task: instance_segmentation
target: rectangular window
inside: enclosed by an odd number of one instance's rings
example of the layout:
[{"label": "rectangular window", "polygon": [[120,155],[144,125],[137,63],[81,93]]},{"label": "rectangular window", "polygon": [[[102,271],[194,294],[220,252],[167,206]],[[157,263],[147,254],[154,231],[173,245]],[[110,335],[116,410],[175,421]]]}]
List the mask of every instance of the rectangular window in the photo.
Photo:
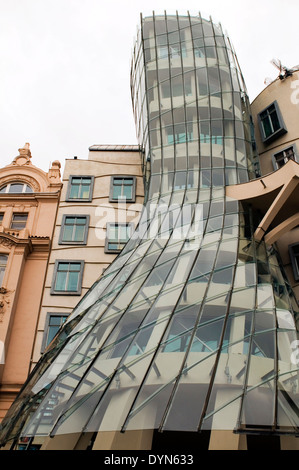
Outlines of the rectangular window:
[{"label": "rectangular window", "polygon": [[69,180],[68,189],[66,200],[69,202],[71,201],[86,202],[90,202],[92,199],[93,185],[94,181],[94,177],[88,176],[70,176]]},{"label": "rectangular window", "polygon": [[43,352],[52,341],[56,335],[58,331],[62,325],[66,320],[68,316],[67,314],[48,313],[47,316],[45,326],[44,336],[42,346],[42,350]]},{"label": "rectangular window", "polygon": [[28,217],[28,213],[14,213],[12,217],[10,228],[16,230],[21,230],[25,228],[26,226],[27,221]]},{"label": "rectangular window", "polygon": [[0,254],[0,287],[2,287],[4,277],[7,263],[8,257],[8,255],[2,254]]},{"label": "rectangular window", "polygon": [[270,143],[271,141],[287,132],[283,122],[282,117],[279,110],[277,102],[273,102],[273,103],[258,115],[261,134],[262,140],[265,143]]},{"label": "rectangular window", "polygon": [[0,225],[2,225],[4,216],[4,213],[0,213]]},{"label": "rectangular window", "polygon": [[109,201],[112,202],[135,202],[136,182],[136,178],[133,176],[113,176],[111,180],[110,196]]},{"label": "rectangular window", "polygon": [[83,274],[84,261],[73,261],[57,260],[55,263],[54,276],[51,290],[51,294],[67,294],[80,295],[81,293],[82,276]]},{"label": "rectangular window", "polygon": [[84,216],[72,215],[63,215],[61,230],[59,240],[59,244],[86,244],[87,240],[88,229],[89,221],[89,215]]},{"label": "rectangular window", "polygon": [[119,253],[122,249],[129,239],[132,232],[132,224],[128,223],[107,223],[107,231],[105,247],[105,252],[112,253]]},{"label": "rectangular window", "polygon": [[295,243],[297,244],[290,245],[289,248],[289,253],[292,265],[294,277],[295,281],[299,281],[299,243]]},{"label": "rectangular window", "polygon": [[296,158],[294,148],[293,146],[283,150],[282,151],[275,154],[273,159],[274,161],[274,168],[277,169],[281,168],[283,166],[290,160],[296,160]]}]

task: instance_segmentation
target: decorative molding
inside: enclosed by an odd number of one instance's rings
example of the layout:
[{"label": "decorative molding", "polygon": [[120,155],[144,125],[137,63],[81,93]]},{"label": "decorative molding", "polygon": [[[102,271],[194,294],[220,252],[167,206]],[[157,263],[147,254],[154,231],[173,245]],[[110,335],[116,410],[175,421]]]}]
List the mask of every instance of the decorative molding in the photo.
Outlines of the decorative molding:
[{"label": "decorative molding", "polygon": [[[11,174],[1,178],[1,186],[12,182],[19,181],[25,183],[26,183],[30,186],[31,186],[34,192],[40,192],[40,186],[36,179],[30,176],[25,175],[21,173],[17,173],[15,174]],[[24,195],[29,196],[27,195],[31,193],[17,193],[19,197],[19,194]],[[6,194],[11,196],[12,197],[16,195],[13,193],[10,193]]]},{"label": "decorative molding", "polygon": [[12,246],[16,245],[16,242],[13,240],[9,238],[2,235],[0,235],[0,245],[10,249]]},{"label": "decorative molding", "polygon": [[9,291],[6,289],[2,287],[1,289],[0,287],[0,323],[3,322],[3,319],[6,312],[9,307],[11,300],[11,295],[13,291]]}]

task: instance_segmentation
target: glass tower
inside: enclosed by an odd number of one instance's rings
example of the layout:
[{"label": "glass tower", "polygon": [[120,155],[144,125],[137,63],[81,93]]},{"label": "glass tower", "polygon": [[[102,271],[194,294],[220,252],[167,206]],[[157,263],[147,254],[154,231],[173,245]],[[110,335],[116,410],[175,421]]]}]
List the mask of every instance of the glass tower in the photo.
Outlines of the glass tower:
[{"label": "glass tower", "polygon": [[2,444],[19,436],[53,436],[76,432],[120,431],[149,429],[178,431],[225,430],[280,434],[298,432],[298,365],[292,359],[292,346],[297,339],[296,320],[297,304],[281,269],[274,249],[253,239],[258,217],[248,206],[226,196],[226,186],[246,182],[259,176],[249,104],[245,86],[232,46],[219,25],[198,16],[159,15],[143,18],[133,54],[131,78],[132,101],[138,138],[142,152],[146,196],[139,224],[124,249],[77,306],[37,365],[3,423],[1,433]]}]

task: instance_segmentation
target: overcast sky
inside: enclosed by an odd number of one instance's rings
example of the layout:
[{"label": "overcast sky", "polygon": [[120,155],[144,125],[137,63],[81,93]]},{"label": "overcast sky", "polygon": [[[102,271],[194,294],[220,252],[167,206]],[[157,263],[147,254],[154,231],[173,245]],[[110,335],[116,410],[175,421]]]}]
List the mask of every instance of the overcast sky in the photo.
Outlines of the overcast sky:
[{"label": "overcast sky", "polygon": [[203,17],[211,17],[216,22],[220,22],[234,45],[245,80],[251,102],[265,88],[264,81],[267,76],[275,80],[279,72],[270,62],[272,58],[278,58],[287,68],[299,64],[299,4],[298,0],[202,0],[179,0],[50,0],[0,0],[0,159],[1,167],[10,163],[24,144],[29,141],[32,154],[32,163],[47,171],[52,161],[59,160],[63,165],[65,158],[87,158],[89,146],[96,144],[137,144],[131,104],[130,87],[130,71],[131,55],[141,12],[145,15],[150,15],[152,11],[185,14],[188,9],[191,14],[200,11]]}]

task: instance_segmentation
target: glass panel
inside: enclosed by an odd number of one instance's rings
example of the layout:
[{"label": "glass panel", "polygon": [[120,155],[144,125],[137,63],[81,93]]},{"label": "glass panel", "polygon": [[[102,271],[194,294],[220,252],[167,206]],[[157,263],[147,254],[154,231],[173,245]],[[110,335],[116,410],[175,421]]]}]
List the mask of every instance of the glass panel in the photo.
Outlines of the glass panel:
[{"label": "glass panel", "polygon": [[248,391],[244,398],[242,418],[242,424],[249,428],[251,427],[255,428],[273,426],[274,422],[275,404],[275,382],[272,380],[250,391]]},{"label": "glass panel", "polygon": [[12,183],[11,185],[10,183],[9,192],[12,193],[22,193],[24,188],[24,184],[20,183]]},{"label": "glass panel", "polygon": [[63,241],[72,241],[73,235],[73,226],[69,225],[65,225],[63,231]]},{"label": "glass panel", "polygon": [[58,270],[56,277],[55,290],[60,291],[64,291],[66,290],[66,286],[67,272],[59,272]]},{"label": "glass panel", "polygon": [[[85,225],[79,224],[75,227],[74,237],[74,241],[84,241],[85,229]],[[85,221],[86,223],[86,220]]]},{"label": "glass panel", "polygon": [[79,198],[79,189],[80,191],[79,180],[74,178],[73,178],[71,182],[71,185],[70,198]]},{"label": "glass panel", "polygon": [[78,287],[78,277],[79,277],[77,272],[70,272],[68,281],[67,288],[66,290],[71,291],[77,291]]},{"label": "glass panel", "polygon": [[56,335],[60,327],[64,322],[66,320],[67,316],[65,315],[57,316],[59,315],[53,315],[55,316],[50,316],[49,321],[48,331],[46,343],[46,346],[48,346]]},{"label": "glass panel", "polygon": [[87,184],[82,184],[80,197],[83,199],[88,199],[90,194],[90,182]]},{"label": "glass panel", "polygon": [[298,379],[298,370],[293,370],[295,371],[282,374],[278,377],[278,385],[277,408],[277,423],[280,428],[285,431],[289,430],[293,430],[294,427],[299,428],[299,417],[298,410],[299,406],[298,393],[299,386]]}]

